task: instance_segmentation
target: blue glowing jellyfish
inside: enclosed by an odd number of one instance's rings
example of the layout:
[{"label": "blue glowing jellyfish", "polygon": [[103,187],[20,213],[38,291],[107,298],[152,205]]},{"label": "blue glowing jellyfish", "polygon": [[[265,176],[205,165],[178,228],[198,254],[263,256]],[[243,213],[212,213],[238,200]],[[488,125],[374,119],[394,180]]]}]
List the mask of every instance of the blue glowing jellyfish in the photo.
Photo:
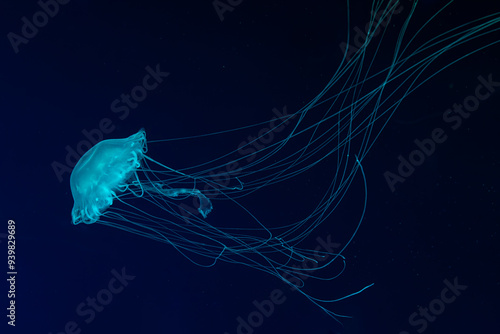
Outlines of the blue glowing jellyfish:
[{"label": "blue glowing jellyfish", "polygon": [[[147,142],[145,130],[141,130],[128,138],[105,140],[97,144],[80,159],[71,176],[71,189],[74,200],[72,215],[73,223],[104,224],[171,245],[189,260],[201,266],[212,266],[218,261],[241,264],[271,274],[287,283],[334,318],[344,316],[333,312],[325,305],[359,293],[363,289],[328,299],[312,297],[304,288],[305,278],[334,279],[344,271],[345,265],[343,252],[357,232],[365,214],[367,191],[363,161],[389,120],[407,96],[439,72],[467,56],[499,43],[500,13],[490,15],[436,35],[422,43],[416,42],[437,14],[410,34],[406,33],[417,5],[415,1],[397,35],[397,41],[384,44],[388,21],[397,5],[394,1],[375,1],[363,44],[354,52],[347,47],[345,57],[323,90],[301,109],[289,114],[283,112],[268,122],[203,135]],[[295,177],[315,170],[319,164],[328,165],[331,172],[323,182],[317,204],[308,215],[270,227],[242,202],[246,197],[282,182],[293,182]],[[205,139],[214,136],[224,136],[239,131],[257,131],[258,135],[233,151],[195,165],[176,170],[167,166],[169,158],[151,157],[146,153],[148,145],[170,141]],[[335,251],[320,251],[301,248],[301,243],[321,224],[330,218],[356,178],[364,185],[363,210],[357,213],[357,225],[345,227],[351,232],[341,247]],[[223,203],[233,206],[243,214],[239,219],[217,221],[217,212]],[[320,270],[337,265],[337,270],[325,277],[319,275]],[[464,53],[462,46],[475,40],[474,50]],[[435,64],[435,60],[445,54],[449,57],[444,65]],[[380,56],[380,49],[391,49],[391,57]],[[308,266],[297,266],[307,261]],[[374,67],[379,62],[384,65]]]},{"label": "blue glowing jellyfish", "polygon": [[200,204],[198,210],[205,219],[212,208],[210,200],[197,189],[169,188],[167,183],[159,181],[153,181],[148,177],[148,182],[141,180],[138,173],[146,171],[140,168],[146,163],[141,160],[147,159],[155,161],[145,155],[147,151],[145,131],[141,129],[138,133],[124,139],[105,140],[97,144],[80,159],[71,176],[70,184],[75,203],[72,212],[73,224],[83,223],[90,224],[96,222],[113,203],[114,198],[119,199],[118,194],[129,192],[138,197],[143,197],[145,193],[152,193],[169,198],[175,198],[189,195],[198,197]]}]

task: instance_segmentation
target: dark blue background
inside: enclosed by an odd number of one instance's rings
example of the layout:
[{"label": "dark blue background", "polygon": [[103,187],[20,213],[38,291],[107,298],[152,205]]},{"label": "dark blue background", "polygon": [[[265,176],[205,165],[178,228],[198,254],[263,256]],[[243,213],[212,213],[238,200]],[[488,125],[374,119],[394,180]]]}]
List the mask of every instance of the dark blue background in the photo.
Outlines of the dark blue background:
[{"label": "dark blue background", "polygon": [[[109,117],[117,128],[105,139],[126,137],[144,126],[150,139],[172,138],[227,129],[271,119],[273,107],[296,111],[322,88],[341,60],[339,45],[347,37],[345,1],[317,1],[313,3],[282,1],[244,1],[220,21],[210,1],[72,1],[65,5],[16,55],[6,36],[10,32],[20,33],[22,16],[30,17],[40,9],[35,1],[2,1],[0,13],[0,26],[3,33],[1,74],[2,192],[0,233],[6,233],[8,218],[17,223],[17,327],[6,327],[7,286],[1,285],[2,333],[60,333],[68,321],[77,321],[83,333],[236,333],[236,318],[255,311],[251,301],[267,299],[273,289],[285,290],[287,299],[254,333],[382,333],[417,332],[408,323],[408,318],[420,305],[427,306],[444,288],[443,280],[456,278],[469,288],[428,327],[425,333],[455,333],[484,332],[498,328],[500,275],[499,270],[499,167],[498,132],[500,93],[493,94],[457,131],[449,133],[449,139],[392,194],[382,174],[397,167],[399,154],[406,156],[415,148],[412,140],[427,138],[432,129],[444,125],[440,115],[455,102],[460,102],[475,90],[478,75],[490,74],[500,82],[499,46],[472,56],[439,75],[406,99],[364,162],[369,191],[367,215],[359,233],[345,253],[349,260],[344,276],[317,289],[314,281],[307,281],[315,295],[342,296],[375,281],[375,286],[359,295],[331,306],[333,311],[354,316],[343,321],[344,328],[277,279],[245,267],[221,263],[210,269],[196,267],[167,245],[101,226],[72,226],[70,219],[72,204],[68,174],[60,183],[51,166],[54,161],[64,162],[66,145],[74,147],[84,138],[81,131],[95,129],[102,118]],[[195,147],[183,142],[166,144],[171,155],[157,158],[177,169],[236,148],[249,133],[238,139],[212,139],[206,147]],[[122,121],[109,109],[112,101],[142,82],[146,66],[158,65],[171,75]],[[136,278],[88,325],[74,312],[77,305],[107,286],[112,276],[111,270],[124,268]],[[356,182],[336,214],[312,235],[306,246],[315,247],[315,237],[354,227],[362,205],[363,188]],[[496,11],[500,9],[493,1],[458,1],[425,35]],[[251,207],[271,223],[296,219],[287,202],[262,191]],[[288,183],[282,190],[295,193],[297,202],[309,207],[314,204],[314,187],[300,181]],[[352,1],[352,26],[363,26],[369,19],[370,1]],[[422,1],[415,16],[416,27],[445,3],[440,1]],[[312,179],[314,185],[331,166],[322,166]],[[226,213],[227,226],[231,224],[232,212]],[[2,254],[6,254],[6,242],[2,237]],[[446,64],[446,54],[438,64]]]}]

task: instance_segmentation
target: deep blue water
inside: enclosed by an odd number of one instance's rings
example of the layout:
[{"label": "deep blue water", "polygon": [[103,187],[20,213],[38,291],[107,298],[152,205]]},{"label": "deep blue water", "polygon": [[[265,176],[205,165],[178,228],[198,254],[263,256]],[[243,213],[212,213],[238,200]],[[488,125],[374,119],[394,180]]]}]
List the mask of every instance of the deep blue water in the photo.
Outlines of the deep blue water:
[{"label": "deep blue water", "polygon": [[[368,184],[368,204],[365,219],[352,244],[346,249],[347,269],[341,277],[329,283],[307,281],[314,296],[343,296],[372,283],[376,285],[356,296],[330,306],[332,311],[353,316],[342,320],[342,326],[278,279],[243,266],[220,263],[208,269],[195,266],[168,245],[104,226],[71,225],[72,200],[68,172],[54,173],[55,162],[64,165],[68,150],[86,149],[78,143],[101,126],[107,130],[102,139],[123,138],[145,128],[150,139],[174,138],[234,128],[272,119],[273,108],[297,111],[324,87],[343,57],[339,44],[347,39],[346,2],[243,1],[219,17],[211,1],[68,1],[43,24],[23,42],[13,45],[8,33],[22,34],[23,16],[32,22],[41,5],[35,1],[2,1],[0,13],[2,68],[0,72],[3,146],[0,244],[2,264],[1,333],[297,333],[320,334],[343,333],[461,333],[493,331],[498,328],[500,277],[499,151],[500,87],[492,85],[491,95],[454,130],[442,121],[443,112],[472,94],[482,82],[478,77],[500,82],[499,45],[469,57],[441,73],[407,97],[363,162]],[[245,204],[271,226],[302,217],[318,201],[315,191],[335,166],[325,164],[306,177],[300,177],[267,193],[265,188]],[[254,133],[243,132],[196,142],[171,142],[159,149],[156,158],[177,169],[224,154]],[[356,224],[362,208],[364,191],[359,177],[338,209],[304,244],[314,249],[320,239],[340,235],[345,239]],[[383,176],[386,171],[397,171],[399,155],[406,157],[416,148],[414,140],[425,140],[435,128],[444,128],[448,138],[392,192]],[[500,5],[490,1],[457,1],[419,40],[476,18],[500,11]],[[7,325],[7,223],[10,218],[16,222],[16,327]],[[112,106],[113,101],[143,82],[148,67],[165,72],[145,99],[126,112],[123,103]],[[278,289],[283,299],[256,327],[238,332],[238,316],[245,320],[258,309],[252,301],[262,302]],[[351,1],[351,34],[369,20],[370,1]],[[421,0],[414,18],[416,27],[446,2]],[[438,314],[413,326],[408,320],[419,308],[432,306]],[[496,39],[491,36],[453,51],[465,53]],[[435,302],[454,296],[442,292],[448,284],[462,285],[450,303]],[[99,294],[113,298],[106,305],[93,308],[91,300]],[[229,210],[220,216],[225,226],[231,226],[236,213]],[[400,25],[411,5],[403,0],[404,11],[390,24]],[[118,275],[123,281],[113,280],[115,293],[100,292]],[[446,55],[437,60],[436,67],[447,65]],[[392,50],[382,49],[380,54],[390,56]]]}]

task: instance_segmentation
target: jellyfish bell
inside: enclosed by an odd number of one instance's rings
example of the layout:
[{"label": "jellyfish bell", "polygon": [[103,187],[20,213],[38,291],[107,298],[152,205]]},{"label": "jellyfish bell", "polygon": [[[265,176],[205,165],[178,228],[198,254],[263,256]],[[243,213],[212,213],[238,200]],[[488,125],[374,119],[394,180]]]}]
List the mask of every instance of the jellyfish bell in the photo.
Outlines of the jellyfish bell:
[{"label": "jellyfish bell", "polygon": [[146,156],[147,149],[146,130],[142,129],[127,138],[104,140],[98,143],[83,155],[75,167],[70,177],[70,186],[74,201],[72,212],[72,221],[75,226],[80,223],[91,224],[96,223],[112,204],[114,200],[120,200],[120,197],[129,192],[137,197],[142,197],[147,192],[154,192],[164,196],[173,198],[185,195],[198,197],[200,202],[199,211],[205,219],[212,208],[211,203],[198,189],[169,188],[159,180],[154,182],[143,182],[137,173],[149,171],[144,161],[147,157],[150,161],[155,161]]},{"label": "jellyfish bell", "polygon": [[96,222],[99,218],[113,203],[113,198],[116,198],[117,192],[124,192],[128,187],[128,182],[140,166],[147,149],[145,132],[142,128],[139,132],[126,138],[120,139],[104,140],[98,143],[83,155],[76,165],[70,177],[70,186],[74,201],[72,212],[72,220],[75,225],[80,223],[91,224]]}]

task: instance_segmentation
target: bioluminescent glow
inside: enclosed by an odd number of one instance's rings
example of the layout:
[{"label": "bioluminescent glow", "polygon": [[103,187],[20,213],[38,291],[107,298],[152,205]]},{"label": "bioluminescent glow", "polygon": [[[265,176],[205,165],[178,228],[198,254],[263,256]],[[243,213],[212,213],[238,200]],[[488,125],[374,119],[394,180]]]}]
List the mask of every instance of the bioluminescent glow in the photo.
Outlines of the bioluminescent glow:
[{"label": "bioluminescent glow", "polygon": [[[328,309],[330,304],[363,291],[347,292],[330,299],[316,298],[306,292],[303,278],[334,279],[345,270],[344,251],[358,230],[363,219],[368,196],[363,161],[392,116],[410,93],[459,60],[499,43],[500,13],[495,13],[438,34],[427,29],[438,13],[422,24],[412,22],[417,0],[407,11],[398,28],[386,24],[398,3],[394,1],[374,1],[368,31],[363,45],[348,59],[344,58],[322,91],[298,111],[276,117],[263,129],[264,122],[241,128],[195,136],[147,142],[145,130],[141,130],[128,138],[106,140],[97,144],[80,159],[71,176],[71,188],[75,203],[72,213],[73,223],[104,224],[171,245],[189,260],[201,266],[212,266],[218,261],[242,264],[270,274],[289,284],[334,318],[344,317]],[[293,221],[273,222],[272,227],[254,213],[254,208],[242,203],[247,195],[265,192],[277,183],[288,182],[293,189],[295,178],[326,164],[331,172],[322,182],[323,190],[316,205],[310,213]],[[260,129],[258,136],[233,151],[195,165],[176,170],[166,165],[173,165],[168,156],[154,157],[147,155],[147,146],[177,143],[215,136],[226,136],[233,132]],[[336,222],[332,215],[357,177],[364,186],[362,210],[355,213],[357,225],[345,227],[350,236],[335,253],[301,248],[301,243],[321,224],[327,221]],[[297,194],[297,206],[303,197],[318,189],[301,187]],[[241,217],[223,216],[227,204],[239,210]],[[328,267],[338,268],[334,274],[323,277],[318,274]],[[297,265],[306,261],[314,265],[297,269]],[[471,41],[475,42],[472,50],[463,51]],[[287,210],[282,207],[269,206],[269,210]],[[396,39],[387,38],[396,31]],[[430,39],[424,36],[429,33],[435,34]],[[236,157],[237,152],[249,152]]]}]

